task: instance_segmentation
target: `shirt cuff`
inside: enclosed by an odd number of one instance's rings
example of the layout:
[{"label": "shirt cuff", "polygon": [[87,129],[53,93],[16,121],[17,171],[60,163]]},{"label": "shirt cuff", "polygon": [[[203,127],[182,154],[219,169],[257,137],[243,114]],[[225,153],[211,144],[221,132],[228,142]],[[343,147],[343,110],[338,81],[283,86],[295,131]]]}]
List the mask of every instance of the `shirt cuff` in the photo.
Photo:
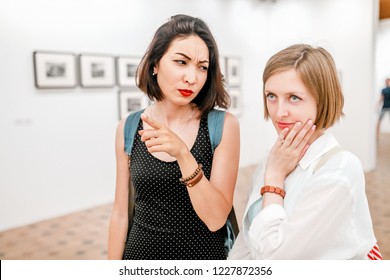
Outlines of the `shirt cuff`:
[{"label": "shirt cuff", "polygon": [[257,252],[262,252],[261,240],[267,235],[272,233],[271,227],[274,227],[281,223],[283,220],[287,218],[287,214],[283,206],[276,204],[270,204],[261,210],[254,218],[249,228],[248,234],[252,244],[253,244]]}]

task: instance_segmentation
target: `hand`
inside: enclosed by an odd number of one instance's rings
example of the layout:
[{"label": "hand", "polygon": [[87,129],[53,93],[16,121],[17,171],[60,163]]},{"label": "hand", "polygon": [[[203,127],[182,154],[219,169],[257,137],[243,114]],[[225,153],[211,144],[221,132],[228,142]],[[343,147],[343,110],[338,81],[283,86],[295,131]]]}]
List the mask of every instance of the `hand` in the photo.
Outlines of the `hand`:
[{"label": "hand", "polygon": [[168,154],[172,157],[177,158],[180,153],[184,151],[188,150],[188,148],[181,138],[179,137],[166,126],[162,123],[156,121],[151,118],[143,113],[140,118],[153,129],[145,129],[138,132],[141,136],[141,141],[145,143],[149,153],[160,152],[164,152]]},{"label": "hand", "polygon": [[290,132],[288,128],[286,128],[282,131],[272,149],[267,161],[265,171],[265,185],[272,185],[280,187],[283,187],[285,178],[295,169],[298,163],[309,147],[308,142],[315,131],[316,127],[311,120],[308,120],[304,126],[299,122],[295,123]]}]

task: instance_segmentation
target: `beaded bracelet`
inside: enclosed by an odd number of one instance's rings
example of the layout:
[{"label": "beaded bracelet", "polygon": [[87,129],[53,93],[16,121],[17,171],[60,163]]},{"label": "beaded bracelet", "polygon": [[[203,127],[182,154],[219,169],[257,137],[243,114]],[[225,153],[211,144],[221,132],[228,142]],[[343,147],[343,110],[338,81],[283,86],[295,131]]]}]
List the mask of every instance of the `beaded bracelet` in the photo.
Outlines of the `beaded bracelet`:
[{"label": "beaded bracelet", "polygon": [[194,178],[190,180],[185,182],[185,185],[188,187],[192,187],[196,185],[203,177],[204,174],[202,169]]},{"label": "beaded bracelet", "polygon": [[[201,173],[202,169],[202,164],[198,164],[198,166],[196,170],[188,177],[184,178],[183,177],[178,180],[182,183],[182,184],[187,185],[187,183],[193,179],[200,173]],[[203,176],[203,171],[202,174]]]},{"label": "beaded bracelet", "polygon": [[274,193],[279,195],[284,199],[286,193],[284,189],[274,186],[273,186],[266,185],[261,188],[260,193],[262,196],[265,193]]}]

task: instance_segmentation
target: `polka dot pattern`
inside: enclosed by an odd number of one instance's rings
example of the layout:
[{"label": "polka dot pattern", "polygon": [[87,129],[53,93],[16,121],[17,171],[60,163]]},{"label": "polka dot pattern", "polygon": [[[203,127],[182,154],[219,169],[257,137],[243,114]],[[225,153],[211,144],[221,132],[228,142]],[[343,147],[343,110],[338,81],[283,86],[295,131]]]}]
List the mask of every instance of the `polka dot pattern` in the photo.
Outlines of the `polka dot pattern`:
[{"label": "polka dot pattern", "polygon": [[[196,214],[192,206],[186,187],[180,184],[179,180],[181,173],[177,161],[167,162],[161,160],[148,153],[145,144],[140,140],[140,135],[136,133],[133,146],[131,164],[130,168],[135,189],[135,212],[133,226],[129,232],[124,251],[124,259],[226,259],[223,235],[221,231],[211,232]],[[207,118],[201,119],[197,137],[191,151],[197,162],[202,164],[205,175],[209,180],[213,156],[207,126]],[[137,130],[143,129],[142,121],[140,121]]]}]

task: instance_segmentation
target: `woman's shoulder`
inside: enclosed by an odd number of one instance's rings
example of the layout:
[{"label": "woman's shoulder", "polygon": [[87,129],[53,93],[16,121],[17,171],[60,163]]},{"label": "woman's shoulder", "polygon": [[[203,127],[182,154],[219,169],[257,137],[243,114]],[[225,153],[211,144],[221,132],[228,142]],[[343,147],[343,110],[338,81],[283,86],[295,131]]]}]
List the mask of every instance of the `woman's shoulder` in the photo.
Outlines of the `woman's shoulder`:
[{"label": "woman's shoulder", "polygon": [[361,161],[355,154],[347,150],[341,150],[330,157],[326,162],[322,168],[318,169],[317,173],[321,177],[325,177],[329,180],[342,181],[347,181],[349,182],[357,180],[360,181],[364,181],[364,173]]},{"label": "woman's shoulder", "polygon": [[342,149],[337,153],[332,156],[329,161],[333,165],[347,169],[357,169],[362,170],[362,164],[360,160],[355,154],[348,150]]},{"label": "woman's shoulder", "polygon": [[[207,118],[208,118],[209,130],[211,126],[212,127],[216,128],[217,127],[219,128],[223,135],[230,134],[238,134],[239,132],[239,122],[236,116],[229,112],[224,110],[217,109],[213,109],[213,110],[209,112]],[[223,123],[223,126],[220,125]]]},{"label": "woman's shoulder", "polygon": [[122,119],[118,122],[116,131],[118,132],[116,133],[120,133],[123,134],[124,127],[126,122],[127,117],[126,117]]},{"label": "woman's shoulder", "polygon": [[231,113],[230,112],[226,112],[225,115],[225,119],[224,126],[230,127],[234,128],[239,129],[239,122],[237,117]]},{"label": "woman's shoulder", "polygon": [[[137,119],[132,119],[131,120],[130,115],[128,115],[120,120],[117,125],[116,129],[116,133],[117,137],[123,137],[130,134],[128,133],[135,129],[138,126],[139,118]],[[131,127],[134,126],[136,127]]]}]

